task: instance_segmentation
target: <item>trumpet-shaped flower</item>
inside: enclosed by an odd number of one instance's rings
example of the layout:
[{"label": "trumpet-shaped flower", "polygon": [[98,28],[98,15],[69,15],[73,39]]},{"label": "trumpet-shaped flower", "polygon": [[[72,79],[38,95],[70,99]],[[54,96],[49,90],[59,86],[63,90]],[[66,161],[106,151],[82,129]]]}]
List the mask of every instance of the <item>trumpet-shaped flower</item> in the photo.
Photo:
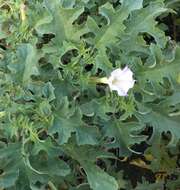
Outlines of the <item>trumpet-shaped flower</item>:
[{"label": "trumpet-shaped flower", "polygon": [[118,95],[121,96],[127,96],[127,94],[128,90],[134,86],[135,80],[133,78],[133,72],[127,67],[126,67],[122,70],[119,68],[111,72],[110,76],[107,80],[107,84],[109,85],[111,91],[117,91]]}]

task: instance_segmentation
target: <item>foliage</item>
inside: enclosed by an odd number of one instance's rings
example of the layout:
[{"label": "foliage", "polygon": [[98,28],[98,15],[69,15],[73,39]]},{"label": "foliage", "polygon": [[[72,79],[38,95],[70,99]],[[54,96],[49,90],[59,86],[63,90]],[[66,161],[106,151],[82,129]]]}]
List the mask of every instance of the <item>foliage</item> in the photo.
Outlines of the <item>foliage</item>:
[{"label": "foliage", "polygon": [[[148,189],[165,189],[174,190],[180,188],[179,180],[179,170],[180,106],[180,48],[178,42],[173,41],[165,32],[167,27],[163,21],[169,15],[175,15],[179,10],[179,1],[156,0],[27,0],[0,0],[0,154],[0,189],[13,190],[36,190],[40,189],[63,190],[89,190]],[[108,76],[114,69],[129,66],[133,72],[136,80],[134,88],[130,90],[127,97],[119,97],[116,92],[111,92],[106,85],[97,84],[94,79]],[[140,173],[140,178],[136,177],[136,171]]]}]

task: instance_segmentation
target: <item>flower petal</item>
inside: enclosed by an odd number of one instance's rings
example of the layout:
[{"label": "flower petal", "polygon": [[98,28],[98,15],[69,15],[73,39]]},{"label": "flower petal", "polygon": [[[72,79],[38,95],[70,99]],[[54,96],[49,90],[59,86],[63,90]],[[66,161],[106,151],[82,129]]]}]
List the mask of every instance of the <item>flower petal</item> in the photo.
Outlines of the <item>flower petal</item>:
[{"label": "flower petal", "polygon": [[119,68],[117,69],[113,71],[112,70],[111,76],[114,77],[118,77],[122,75],[123,70],[122,70]]},{"label": "flower petal", "polygon": [[110,76],[107,81],[107,82],[109,86],[111,91],[115,90],[116,91],[117,91],[119,96],[127,96],[127,94],[128,90],[134,86],[135,80],[133,78],[133,72],[126,66],[122,71],[120,68],[113,71],[112,72]]}]

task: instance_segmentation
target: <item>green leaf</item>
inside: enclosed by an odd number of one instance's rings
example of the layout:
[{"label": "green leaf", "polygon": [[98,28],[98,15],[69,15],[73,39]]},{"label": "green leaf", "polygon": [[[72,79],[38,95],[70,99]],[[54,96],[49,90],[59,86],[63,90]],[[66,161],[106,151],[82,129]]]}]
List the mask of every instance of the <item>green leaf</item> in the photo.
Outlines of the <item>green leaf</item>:
[{"label": "green leaf", "polygon": [[24,188],[28,189],[30,186],[30,184],[34,184],[38,181],[43,183],[47,183],[50,179],[54,179],[60,176],[65,176],[69,174],[70,173],[70,169],[69,167],[63,160],[59,159],[59,156],[60,150],[56,150],[52,145],[47,148],[46,146],[46,151],[48,148],[49,152],[53,154],[49,155],[43,153],[45,152],[39,150],[43,150],[42,148],[38,147],[39,151],[36,144],[36,152],[38,152],[38,155],[30,155],[32,156],[27,155],[25,151],[23,146],[20,144],[10,144],[6,147],[0,148],[0,154],[1,152],[0,159],[0,172],[2,169],[2,173],[0,176],[0,184],[2,188],[11,187],[15,187],[23,190]]},{"label": "green leaf", "polygon": [[122,6],[117,10],[116,11],[110,3],[106,3],[106,4],[100,7],[99,12],[102,15],[106,18],[107,22],[107,24],[102,26],[103,27],[99,28],[96,22],[90,17],[88,17],[87,24],[89,28],[89,30],[95,34],[95,38],[93,42],[98,50],[98,53],[96,57],[96,67],[101,69],[105,71],[107,75],[108,74],[109,74],[112,69],[112,64],[107,56],[106,52],[106,48],[109,47],[118,42],[118,39],[122,37],[123,34],[126,27],[125,28],[124,22],[127,18],[131,11],[142,8],[142,2],[144,1],[140,0],[136,1],[128,0],[129,1],[124,1],[122,2]]},{"label": "green leaf", "polygon": [[137,72],[137,76],[138,80],[141,84],[145,83],[147,80],[153,83],[154,84],[158,85],[159,82],[163,82],[163,78],[167,78],[171,80],[171,79],[176,80],[177,80],[178,75],[180,71],[179,65],[180,57],[180,49],[177,45],[176,49],[175,58],[170,62],[168,62],[162,58],[161,61],[162,62],[159,62],[152,67],[150,68],[146,67],[142,67],[142,69],[141,69]]},{"label": "green leaf", "polygon": [[[151,145],[145,152],[146,155],[152,155],[153,158],[150,165],[151,165],[151,170],[154,172],[162,171],[165,173],[170,175],[176,171],[176,165],[177,159],[178,159],[176,154],[174,155],[169,147],[166,146],[166,142],[163,142],[164,139],[160,138],[158,133],[153,135],[157,137],[155,138],[153,138]],[[172,153],[170,156],[170,152]],[[156,150],[158,149],[159,151]]]},{"label": "green leaf", "polygon": [[3,29],[3,27],[1,23],[0,24],[0,39],[2,39],[8,37],[8,35]]},{"label": "green leaf", "polygon": [[[164,107],[163,104],[158,104],[160,105],[152,105],[147,113],[137,114],[136,115],[140,120],[142,122],[149,125],[153,126],[153,134],[159,134],[160,137],[163,131],[164,132],[170,132],[172,136],[171,139],[170,143],[169,141],[169,146],[176,146],[180,138],[180,130],[179,125],[180,119],[177,117],[171,117],[168,113],[169,108],[168,107]],[[153,136],[152,137],[153,139]]]},{"label": "green leaf", "polygon": [[87,23],[90,30],[95,33],[96,36],[94,42],[97,48],[103,48],[103,46],[107,47],[109,45],[113,43],[117,42],[117,38],[120,38],[125,28],[124,24],[123,23],[124,21],[128,16],[131,11],[134,10],[138,9],[142,7],[142,0],[132,1],[133,0],[129,0],[127,1],[123,1],[122,7],[117,10],[118,11],[114,10],[114,9],[110,3],[106,3],[106,4],[100,7],[99,12],[102,15],[107,19],[107,25],[106,25],[101,28],[98,27],[94,20],[90,17],[88,19]]},{"label": "green leaf", "polygon": [[31,44],[22,44],[18,46],[17,51],[17,60],[13,61],[11,61],[13,62],[8,64],[8,67],[12,74],[12,77],[21,82],[24,84],[28,84],[31,80],[31,76],[34,75],[36,76],[39,75],[38,66],[38,58],[36,50]]},{"label": "green leaf", "polygon": [[90,144],[94,145],[97,144],[97,130],[93,127],[88,127],[82,120],[82,114],[80,110],[75,108],[71,109],[69,107],[69,103],[67,97],[65,97],[60,104],[60,106],[58,112],[56,112],[55,117],[54,123],[52,127],[50,128],[49,129],[49,134],[53,134],[57,132],[58,132],[58,142],[61,144],[67,143],[69,138],[70,138],[72,133],[75,132],[76,134],[77,142],[79,145],[84,144]]},{"label": "green leaf", "polygon": [[87,175],[87,178],[91,188],[94,190],[103,190],[103,189],[107,190],[111,189],[114,190],[118,190],[118,184],[114,177],[113,177],[109,175],[98,167],[94,165],[93,161],[94,162],[95,162],[97,158],[115,158],[112,154],[101,150],[92,146],[86,146],[88,145],[80,146],[74,145],[72,142],[70,143],[64,147],[67,154],[69,154],[73,159],[78,160],[79,163],[81,164]]},{"label": "green leaf", "polygon": [[146,136],[135,134],[140,131],[143,130],[144,126],[134,122],[122,123],[121,121],[115,120],[110,120],[110,121],[105,123],[104,126],[105,126],[104,129],[103,128],[105,134],[103,135],[106,137],[114,138],[114,141],[110,143],[110,144],[106,146],[110,148],[119,148],[119,154],[122,156],[128,156],[133,152],[134,152],[131,148],[132,145],[140,143],[146,139]]},{"label": "green leaf", "polygon": [[61,3],[63,7],[68,8],[73,8],[74,4],[75,6],[76,0],[61,0]]},{"label": "green leaf", "polygon": [[19,176],[19,170],[16,164],[16,161],[14,161],[11,159],[0,159],[0,172],[1,170],[0,177],[0,187],[3,188],[7,188],[13,186],[17,180]]},{"label": "green leaf", "polygon": [[0,179],[0,187],[3,188],[7,188],[13,186],[16,182],[19,176],[19,169],[18,165],[21,158],[19,150],[20,144],[10,144],[7,146],[3,146],[5,147],[0,148],[0,172],[1,170]]},{"label": "green leaf", "polygon": [[64,40],[68,40],[77,42],[80,40],[80,36],[81,36],[89,31],[84,27],[80,25],[74,24],[74,23],[79,16],[84,12],[84,9],[82,8],[63,8],[58,0],[54,0],[53,2],[49,0],[45,0],[44,3],[44,5],[48,11],[51,15],[52,20],[46,20],[46,23],[38,24],[38,28],[35,29],[42,35],[43,34],[51,33],[55,34],[55,37],[53,41],[59,46],[61,46],[62,45]]},{"label": "green leaf", "polygon": [[99,116],[102,120],[108,121],[110,118],[106,113],[110,112],[114,112],[115,111],[115,107],[112,107],[107,103],[106,98],[102,98],[96,99],[94,98],[92,101],[84,103],[85,104],[82,104],[80,108],[81,108],[82,114],[83,114],[89,117],[97,117],[97,120]]},{"label": "green leaf", "polygon": [[42,91],[43,94],[50,102],[56,98],[54,92],[55,88],[53,87],[52,83],[48,82],[49,83],[46,83],[42,90],[43,92]]},{"label": "green leaf", "polygon": [[83,164],[83,167],[87,175],[87,178],[91,188],[94,190],[118,190],[118,185],[116,181],[113,177],[109,176],[109,175],[99,168],[95,166],[91,165],[93,164],[85,163],[87,164]]},{"label": "green leaf", "polygon": [[70,169],[68,165],[62,160],[59,159],[58,156],[54,157],[50,155],[47,158],[47,155],[41,152],[36,156],[32,157],[32,159],[30,161],[34,169],[35,168],[40,172],[47,175],[52,177],[52,180],[54,176],[65,176],[69,174],[70,173]]},{"label": "green leaf", "polygon": [[167,36],[166,38],[164,32],[157,27],[156,28],[157,23],[155,20],[156,17],[163,13],[168,11],[167,7],[166,9],[163,3],[159,2],[151,2],[150,5],[145,8],[138,10],[133,13],[132,14],[130,18],[126,23],[126,35],[128,35],[128,38],[129,42],[134,38],[136,38],[139,33],[147,33],[154,37],[159,46],[163,48],[165,47],[167,40]]}]

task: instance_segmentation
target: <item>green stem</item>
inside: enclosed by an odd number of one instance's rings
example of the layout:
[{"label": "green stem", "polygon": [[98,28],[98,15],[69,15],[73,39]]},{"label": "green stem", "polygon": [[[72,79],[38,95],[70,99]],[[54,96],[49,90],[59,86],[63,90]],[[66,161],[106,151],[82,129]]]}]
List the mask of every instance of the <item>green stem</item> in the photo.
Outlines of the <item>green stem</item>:
[{"label": "green stem", "polygon": [[101,78],[95,77],[91,77],[90,80],[91,83],[97,83],[108,84],[108,79],[105,77]]},{"label": "green stem", "polygon": [[173,4],[180,2],[180,0],[172,0],[166,4],[166,7],[169,7]]},{"label": "green stem", "polygon": [[50,181],[49,180],[48,184],[51,189],[52,190],[57,190],[57,189],[54,184]]}]

